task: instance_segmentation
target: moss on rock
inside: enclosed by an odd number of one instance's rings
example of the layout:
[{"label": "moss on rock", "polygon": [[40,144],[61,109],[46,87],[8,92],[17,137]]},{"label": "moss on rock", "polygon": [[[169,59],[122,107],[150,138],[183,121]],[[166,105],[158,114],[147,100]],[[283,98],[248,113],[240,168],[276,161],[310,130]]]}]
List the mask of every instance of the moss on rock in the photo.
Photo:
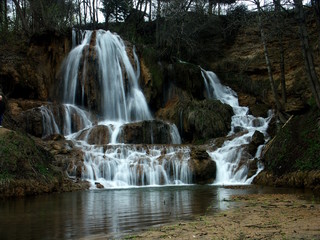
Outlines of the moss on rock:
[{"label": "moss on rock", "polygon": [[33,140],[26,135],[3,128],[1,128],[0,131],[0,196],[4,197],[11,196],[20,196],[37,194],[47,192],[57,191],[62,181],[62,174],[63,173],[50,164],[54,159],[52,155],[42,148],[35,144]]}]

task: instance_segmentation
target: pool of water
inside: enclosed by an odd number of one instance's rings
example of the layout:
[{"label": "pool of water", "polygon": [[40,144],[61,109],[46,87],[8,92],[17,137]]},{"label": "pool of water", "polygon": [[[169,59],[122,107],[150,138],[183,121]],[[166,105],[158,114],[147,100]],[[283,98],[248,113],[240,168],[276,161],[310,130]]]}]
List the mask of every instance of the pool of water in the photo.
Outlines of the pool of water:
[{"label": "pool of water", "polygon": [[121,189],[97,190],[57,194],[44,195],[19,199],[0,200],[0,239],[34,239],[65,239],[116,238],[155,226],[179,220],[191,219],[197,216],[222,210],[232,207],[232,202],[228,201],[231,195],[240,194],[275,192],[281,192],[286,193],[298,190],[261,188],[255,186],[236,188],[227,188],[215,186],[198,186],[181,186]]}]

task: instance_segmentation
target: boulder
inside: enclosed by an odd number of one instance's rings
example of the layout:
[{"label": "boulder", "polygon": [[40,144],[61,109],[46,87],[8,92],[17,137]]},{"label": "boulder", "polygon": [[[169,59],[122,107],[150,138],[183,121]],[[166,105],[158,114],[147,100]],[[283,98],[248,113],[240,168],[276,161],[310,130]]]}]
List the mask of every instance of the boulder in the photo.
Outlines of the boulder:
[{"label": "boulder", "polygon": [[170,132],[170,125],[164,121],[156,120],[151,120],[147,121],[144,121],[126,124],[122,127],[121,132],[119,135],[119,142],[130,144],[168,144],[172,143]]},{"label": "boulder", "polygon": [[253,156],[255,156],[255,154],[257,150],[258,146],[259,146],[265,143],[263,132],[262,134],[260,131],[255,131],[252,137],[252,139],[250,143],[247,148],[247,151]]},{"label": "boulder", "polygon": [[84,140],[89,144],[94,145],[92,144],[100,145],[104,145],[110,143],[110,134],[109,129],[107,126],[103,125],[97,125],[93,127],[92,128],[83,130],[77,138],[77,140]]},{"label": "boulder", "polygon": [[216,177],[216,165],[215,161],[212,160],[204,147],[192,147],[191,150],[190,160],[189,164],[193,177],[193,182],[199,184],[208,184],[213,183]]},{"label": "boulder", "polygon": [[156,116],[176,124],[180,132],[182,139],[186,142],[202,142],[212,138],[221,137],[227,135],[231,128],[231,118],[233,114],[232,108],[228,105],[224,104],[217,100],[206,100],[198,101],[186,98],[182,99],[178,99],[157,112]]},{"label": "boulder", "polygon": [[101,189],[105,188],[104,187],[101,183],[97,182],[95,182],[95,184],[96,188]]},{"label": "boulder", "polygon": [[251,178],[255,173],[256,175],[256,173],[258,169],[258,160],[259,159],[255,158],[249,162],[248,167],[248,173],[247,178]]}]

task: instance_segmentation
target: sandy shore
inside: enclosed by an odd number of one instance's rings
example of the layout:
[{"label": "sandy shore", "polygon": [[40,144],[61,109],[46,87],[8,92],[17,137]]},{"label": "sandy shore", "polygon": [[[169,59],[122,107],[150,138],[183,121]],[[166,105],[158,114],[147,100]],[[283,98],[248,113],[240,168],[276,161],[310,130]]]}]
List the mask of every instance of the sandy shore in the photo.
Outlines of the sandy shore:
[{"label": "sandy shore", "polygon": [[150,229],[141,233],[125,237],[125,239],[320,239],[320,205],[319,201],[302,199],[300,195],[286,194],[252,194],[254,195],[237,196],[233,196],[231,200],[235,202],[235,206],[230,209],[197,217],[195,220],[191,221],[177,222],[177,223]]}]

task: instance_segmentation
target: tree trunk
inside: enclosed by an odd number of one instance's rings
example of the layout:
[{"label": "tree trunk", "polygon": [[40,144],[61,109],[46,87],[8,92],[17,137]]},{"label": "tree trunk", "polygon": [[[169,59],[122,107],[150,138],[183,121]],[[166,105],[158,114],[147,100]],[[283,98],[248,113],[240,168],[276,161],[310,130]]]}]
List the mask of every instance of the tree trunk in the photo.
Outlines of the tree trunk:
[{"label": "tree trunk", "polygon": [[311,1],[314,13],[317,26],[318,30],[318,45],[317,47],[318,51],[318,55],[320,55],[320,1],[318,0],[313,0]]},{"label": "tree trunk", "polygon": [[282,112],[282,107],[280,103],[278,95],[276,90],[274,81],[273,77],[272,68],[269,56],[267,45],[266,38],[262,24],[261,9],[259,0],[257,0],[256,3],[258,11],[258,22],[260,33],[261,40],[263,45],[264,52],[266,64],[267,65],[268,75],[272,93],[274,97],[277,110],[278,114],[280,112]]},{"label": "tree trunk", "polygon": [[18,0],[11,0],[14,2],[16,9],[17,12],[21,21],[23,29],[28,36],[30,33],[30,29],[25,18],[24,17],[22,11],[18,2],[16,1]]},{"label": "tree trunk", "polygon": [[149,0],[149,22],[153,21],[152,20],[152,0]]},{"label": "tree trunk", "polygon": [[284,55],[285,53],[282,38],[280,41],[280,63],[281,81],[281,87],[282,99],[283,103],[285,103],[287,102],[286,89],[285,72],[285,66]]},{"label": "tree trunk", "polygon": [[161,5],[161,0],[157,0],[157,10],[156,25],[156,46],[159,47],[160,47],[160,21]]},{"label": "tree trunk", "polygon": [[310,83],[311,89],[317,105],[320,110],[320,85],[318,76],[315,70],[313,54],[313,51],[309,43],[309,38],[307,29],[306,24],[305,15],[303,7],[302,0],[294,0],[296,14],[299,25],[302,50],[307,76]]},{"label": "tree trunk", "polygon": [[283,31],[285,31],[285,26],[281,11],[281,5],[280,0],[273,0],[273,1],[275,8],[276,26],[276,30],[278,38],[279,45],[280,59],[280,66],[281,78],[280,76],[281,90],[282,100],[284,104],[287,102],[286,90],[285,77],[285,66],[284,55],[285,53],[283,41]]},{"label": "tree trunk", "polygon": [[211,15],[213,14],[213,0],[209,0],[208,10],[208,14]]},{"label": "tree trunk", "polygon": [[4,12],[4,2],[0,2],[0,31],[3,31],[4,25],[4,17],[6,17],[5,13]]}]

